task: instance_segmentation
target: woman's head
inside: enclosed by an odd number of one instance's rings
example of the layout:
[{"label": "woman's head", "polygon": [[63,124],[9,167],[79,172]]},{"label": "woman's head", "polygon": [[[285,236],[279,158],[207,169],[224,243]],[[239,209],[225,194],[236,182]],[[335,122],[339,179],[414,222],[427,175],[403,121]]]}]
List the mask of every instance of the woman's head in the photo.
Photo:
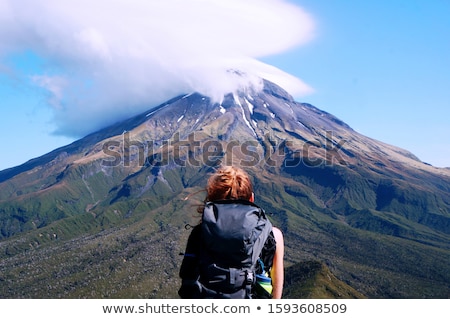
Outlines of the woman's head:
[{"label": "woman's head", "polygon": [[214,201],[228,199],[237,199],[252,200],[253,196],[253,187],[248,175],[244,170],[233,166],[225,166],[218,169],[209,179],[207,183],[207,201]]}]

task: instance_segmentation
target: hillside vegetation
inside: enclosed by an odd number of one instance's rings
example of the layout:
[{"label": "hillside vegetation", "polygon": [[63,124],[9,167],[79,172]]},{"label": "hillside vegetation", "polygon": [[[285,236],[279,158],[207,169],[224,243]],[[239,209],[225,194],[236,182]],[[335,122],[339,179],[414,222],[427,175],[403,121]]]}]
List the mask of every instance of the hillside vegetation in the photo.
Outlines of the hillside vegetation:
[{"label": "hillside vegetation", "polygon": [[200,221],[195,208],[203,201],[206,178],[221,164],[236,164],[247,170],[252,178],[257,204],[264,208],[272,221],[285,235],[286,297],[295,298],[450,298],[450,171],[424,164],[407,151],[362,136],[335,117],[310,105],[296,102],[279,87],[267,82],[263,92],[242,92],[237,96],[227,96],[219,105],[198,94],[176,97],[153,110],[107,128],[17,167],[0,172],[0,298],[177,298],[179,283],[178,272],[190,227]]}]

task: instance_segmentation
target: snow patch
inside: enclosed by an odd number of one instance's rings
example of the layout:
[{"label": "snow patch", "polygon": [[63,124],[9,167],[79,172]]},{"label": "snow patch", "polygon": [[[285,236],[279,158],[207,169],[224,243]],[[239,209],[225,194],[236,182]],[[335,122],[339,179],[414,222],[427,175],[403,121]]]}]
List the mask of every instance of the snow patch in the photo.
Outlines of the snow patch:
[{"label": "snow patch", "polygon": [[242,116],[244,121],[246,124],[252,131],[255,137],[257,136],[257,135],[247,118],[246,118],[244,109],[242,105],[239,100],[239,98],[234,92],[233,94],[234,99],[236,102],[236,104],[240,106],[242,112]]},{"label": "snow patch", "polygon": [[239,98],[236,93],[233,93],[233,97],[237,105],[238,105],[242,107],[241,103],[240,102]]},{"label": "snow patch", "polygon": [[170,105],[172,104],[167,104],[162,107],[156,110],[149,112],[151,113],[146,114],[146,117],[148,117],[161,110],[165,108]]},{"label": "snow patch", "polygon": [[298,121],[296,122],[299,123],[302,127],[307,128],[302,122]]},{"label": "snow patch", "polygon": [[246,102],[248,107],[251,114],[253,114],[254,107],[255,106],[246,99],[245,100]]},{"label": "snow patch", "polygon": [[294,112],[291,106],[292,105],[287,104],[289,103],[283,103],[287,106],[288,106],[292,114],[294,114]]},{"label": "snow patch", "polygon": [[182,97],[182,99],[184,99],[194,94],[194,92],[187,94]]}]

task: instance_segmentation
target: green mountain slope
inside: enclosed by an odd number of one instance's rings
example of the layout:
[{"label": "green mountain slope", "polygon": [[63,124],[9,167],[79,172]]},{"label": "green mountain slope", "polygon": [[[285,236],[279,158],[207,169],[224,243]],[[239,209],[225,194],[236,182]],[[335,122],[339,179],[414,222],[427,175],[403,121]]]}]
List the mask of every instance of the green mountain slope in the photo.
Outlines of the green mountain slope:
[{"label": "green mountain slope", "polygon": [[247,169],[254,183],[256,202],[266,210],[273,223],[283,230],[286,246],[286,296],[314,298],[449,298],[450,289],[450,171],[424,164],[409,152],[361,135],[333,116],[310,105],[296,102],[280,88],[267,82],[263,92],[248,91],[225,97],[221,103],[214,103],[206,97],[196,94],[177,97],[150,111],[112,126],[22,165],[0,172],[0,298],[177,298],[178,270],[189,230],[184,226],[196,224],[199,219],[196,208],[204,196],[203,189],[208,176],[219,164],[235,164]]},{"label": "green mountain slope", "polygon": [[286,274],[284,292],[284,297],[292,299],[365,299],[365,296],[343,282],[337,279],[331,272],[326,265],[317,261],[306,261],[288,267],[285,272]]}]

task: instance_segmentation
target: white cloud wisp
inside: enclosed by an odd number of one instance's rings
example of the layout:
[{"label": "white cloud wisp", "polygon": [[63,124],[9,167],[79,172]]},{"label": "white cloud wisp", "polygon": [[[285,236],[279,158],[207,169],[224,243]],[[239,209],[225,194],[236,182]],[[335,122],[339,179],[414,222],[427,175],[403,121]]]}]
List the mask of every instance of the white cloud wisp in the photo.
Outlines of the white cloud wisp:
[{"label": "white cloud wisp", "polygon": [[[40,71],[28,70],[15,66],[22,79],[28,77],[34,85],[43,89],[49,95],[48,104],[52,107],[59,134],[70,136],[81,136],[119,120],[144,111],[178,94],[195,91],[217,98],[244,85],[258,85],[258,77],[267,78],[282,86],[293,95],[310,94],[311,88],[300,80],[278,69],[257,60],[262,57],[277,54],[307,42],[314,36],[314,20],[300,8],[281,0],[113,0],[77,0],[0,0],[0,67],[8,56],[30,51],[43,61]],[[248,77],[238,77],[227,71],[231,69],[246,73]]]}]

